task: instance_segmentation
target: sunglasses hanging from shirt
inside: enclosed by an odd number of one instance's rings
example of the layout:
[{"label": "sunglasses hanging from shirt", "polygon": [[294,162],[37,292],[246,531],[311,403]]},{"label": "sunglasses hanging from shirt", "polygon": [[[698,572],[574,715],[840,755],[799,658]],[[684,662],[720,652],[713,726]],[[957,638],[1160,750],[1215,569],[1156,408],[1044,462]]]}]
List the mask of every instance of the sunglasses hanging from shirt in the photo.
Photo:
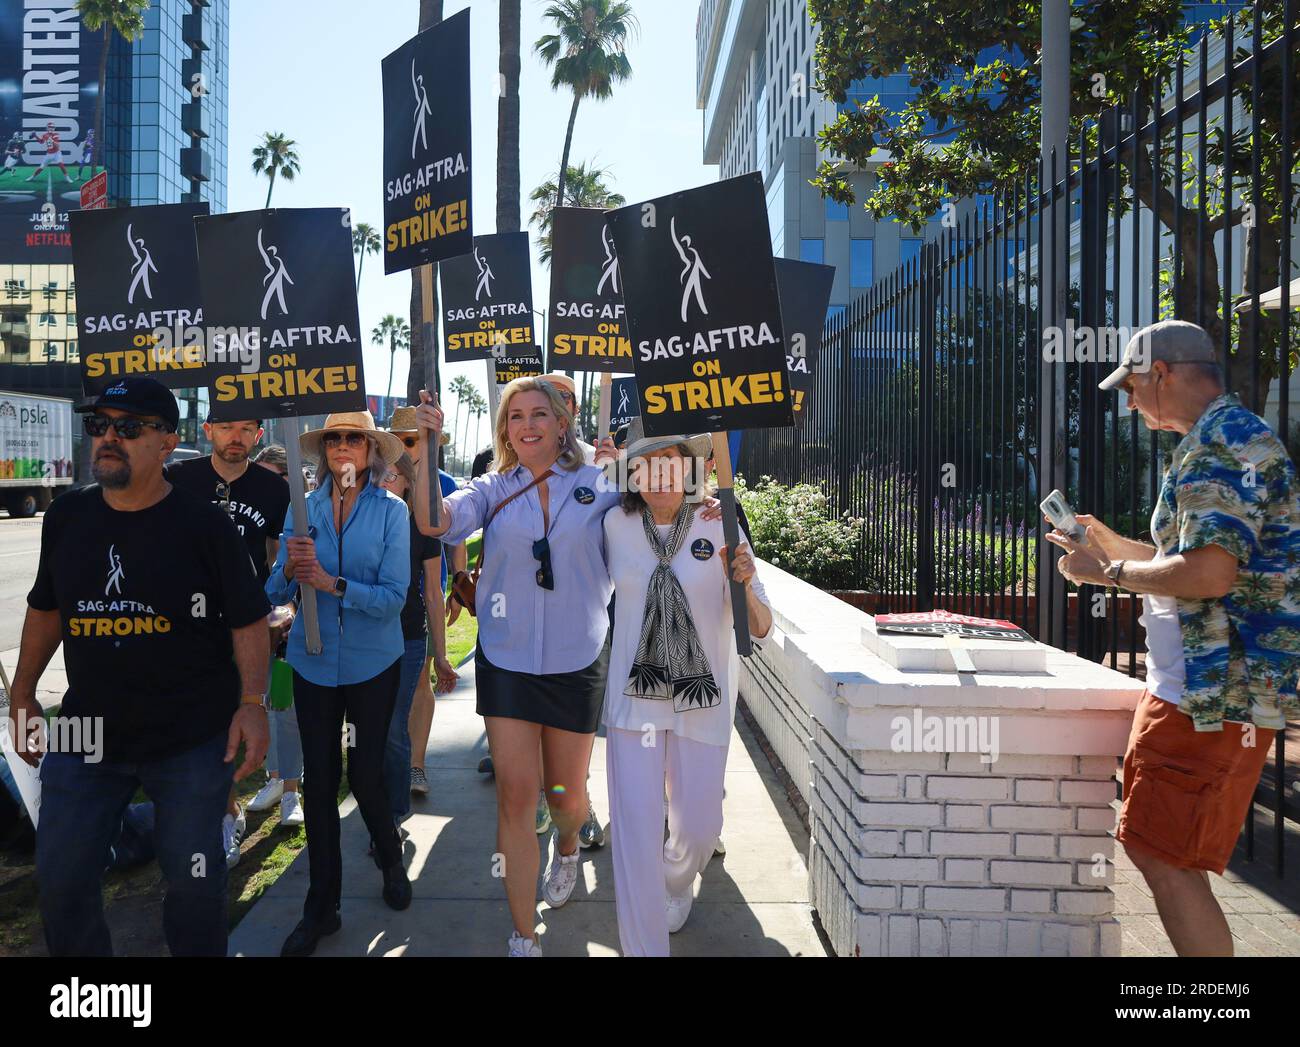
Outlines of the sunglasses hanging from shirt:
[{"label": "sunglasses hanging from shirt", "polygon": [[[548,469],[526,486],[503,500],[487,516],[483,525],[479,552],[475,564],[470,570],[457,572],[452,580],[452,598],[462,604],[471,616],[476,616],[476,591],[484,555],[488,527],[497,514],[508,504],[553,475],[552,471]],[[538,584],[546,588],[554,588],[550,573],[549,547],[547,545],[545,562],[538,572]],[[534,544],[534,555],[540,557],[538,546],[548,541],[544,538]],[[543,570],[552,583],[549,587],[543,583]]]}]

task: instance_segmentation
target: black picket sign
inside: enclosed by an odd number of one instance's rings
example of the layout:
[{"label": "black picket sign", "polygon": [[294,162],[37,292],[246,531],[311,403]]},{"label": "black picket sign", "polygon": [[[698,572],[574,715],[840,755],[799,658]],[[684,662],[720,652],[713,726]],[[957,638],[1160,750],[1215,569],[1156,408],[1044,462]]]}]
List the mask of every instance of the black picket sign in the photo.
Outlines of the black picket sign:
[{"label": "black picket sign", "polygon": [[635,372],[641,397],[643,423],[647,435],[792,426],[793,419],[782,324],[761,175],[752,174],[615,210],[607,218],[620,265]]},{"label": "black picket sign", "polygon": [[244,363],[222,364],[209,392],[212,417],[223,420],[323,414],[366,410],[362,341],[357,305],[349,211],[339,208],[262,210],[196,218],[200,282],[205,315],[214,342],[243,354]]},{"label": "black picket sign", "polygon": [[543,374],[543,362],[540,347],[532,346],[525,350],[519,351],[498,347],[505,350],[495,357],[495,366],[496,382],[498,386],[506,385],[519,378],[536,377]]},{"label": "black picket sign", "polygon": [[613,379],[610,389],[611,397],[611,405],[608,435],[613,436],[618,430],[627,425],[641,413],[639,397],[635,377],[621,377]]},{"label": "black picket sign", "polygon": [[835,272],[835,267],[781,258],[774,259],[784,329],[789,379],[795,423],[802,426],[806,408],[806,400],[812,389],[820,353]]},{"label": "black picket sign", "polygon": [[472,246],[472,190],[470,88],[470,17],[468,8],[408,41],[382,61],[384,120],[384,257],[386,275],[465,254]]},{"label": "black picket sign", "polygon": [[174,389],[208,385],[216,374],[204,334],[193,220],[208,213],[208,203],[178,204],[76,211],[70,215],[77,296],[77,320],[83,390],[88,397],[126,376],[147,375]]},{"label": "black picket sign", "polygon": [[552,247],[547,359],[551,370],[582,370],[626,373],[632,371],[632,348],[627,336],[620,266],[606,222],[607,210],[563,207],[552,212]]},{"label": "black picket sign", "polygon": [[530,254],[527,232],[475,236],[471,253],[442,263],[439,267],[441,281],[446,361],[450,363],[497,357],[531,349],[535,343]]}]

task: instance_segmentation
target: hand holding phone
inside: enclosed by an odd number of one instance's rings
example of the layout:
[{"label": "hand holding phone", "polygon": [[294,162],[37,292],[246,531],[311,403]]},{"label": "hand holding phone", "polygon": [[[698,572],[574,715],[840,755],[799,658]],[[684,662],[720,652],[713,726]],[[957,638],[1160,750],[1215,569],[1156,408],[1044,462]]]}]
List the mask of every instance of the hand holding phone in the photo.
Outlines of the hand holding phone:
[{"label": "hand holding phone", "polygon": [[1054,489],[1040,504],[1040,508],[1056,529],[1080,544],[1086,543],[1086,529],[1080,524],[1068,502],[1059,490]]}]

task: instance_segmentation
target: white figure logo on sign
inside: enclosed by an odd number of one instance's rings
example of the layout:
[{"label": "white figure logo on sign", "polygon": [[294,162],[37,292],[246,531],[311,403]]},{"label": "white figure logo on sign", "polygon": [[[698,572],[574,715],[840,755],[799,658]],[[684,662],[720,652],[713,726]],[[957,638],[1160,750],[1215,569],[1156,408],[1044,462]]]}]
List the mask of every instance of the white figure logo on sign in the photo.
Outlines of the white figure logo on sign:
[{"label": "white figure logo on sign", "polygon": [[476,265],[478,269],[479,277],[475,292],[476,303],[484,293],[490,300],[493,296],[491,282],[496,277],[487,260],[479,255],[477,246],[473,252]]},{"label": "white figure logo on sign", "polygon": [[412,85],[416,101],[416,106],[414,116],[414,128],[411,151],[411,158],[415,159],[417,141],[423,150],[428,150],[426,127],[427,118],[433,114],[424,85],[423,74],[417,75],[415,69],[415,59],[412,58],[411,69]]},{"label": "white figure logo on sign", "polygon": [[127,236],[128,245],[135,259],[130,271],[134,274],[128,293],[128,303],[134,305],[134,298],[137,288],[142,286],[145,296],[152,301],[153,297],[149,277],[150,272],[158,272],[143,238],[134,238],[132,224],[128,224]]},{"label": "white figure logo on sign", "polygon": [[702,314],[708,316],[708,310],[704,298],[701,279],[712,279],[701,259],[699,252],[692,244],[692,238],[688,235],[684,235],[679,238],[676,232],[674,215],[670,223],[670,230],[675,247],[683,263],[683,268],[679,278],[684,287],[681,309],[681,319],[683,323],[687,322],[689,303],[693,296]]},{"label": "white figure logo on sign", "polygon": [[602,226],[602,240],[605,252],[605,261],[603,266],[602,275],[597,288],[597,295],[603,295],[606,284],[610,285],[615,294],[622,293],[619,284],[620,276],[618,259],[615,253],[613,244],[610,238],[607,226]]},{"label": "white figure logo on sign", "polygon": [[268,308],[273,297],[277,299],[282,315],[289,315],[284,295],[284,284],[286,280],[291,286],[294,282],[288,273],[283,260],[279,255],[278,248],[273,245],[267,247],[263,247],[262,230],[259,229],[257,238],[259,251],[267,270],[262,283],[267,287],[261,306],[261,318],[266,321]]}]

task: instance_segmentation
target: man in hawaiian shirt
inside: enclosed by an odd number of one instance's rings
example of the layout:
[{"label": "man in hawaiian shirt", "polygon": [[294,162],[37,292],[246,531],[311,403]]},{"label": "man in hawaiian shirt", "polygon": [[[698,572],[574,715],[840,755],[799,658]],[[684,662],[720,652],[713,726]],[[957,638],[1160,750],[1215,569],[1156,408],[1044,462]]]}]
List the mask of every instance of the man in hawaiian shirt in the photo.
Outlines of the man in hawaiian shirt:
[{"label": "man in hawaiian shirt", "polygon": [[1154,546],[1123,538],[1090,515],[1078,515],[1088,534],[1082,546],[1056,531],[1046,537],[1070,553],[1057,562],[1061,573],[1076,584],[1115,585],[1143,595],[1147,650],[1146,691],[1138,705],[1124,763],[1124,799],[1117,836],[1152,890],[1163,925],[1179,955],[1232,955],[1232,934],[1211,889],[1208,872],[1222,873],[1231,856],[1276,730],[1298,713],[1297,678],[1300,674],[1300,485],[1294,465],[1267,423],[1226,393],[1214,345],[1202,327],[1181,321],[1165,321],[1140,330],[1129,342],[1120,366],[1099,385],[1102,390],[1122,388],[1149,428],[1183,434],[1170,459],[1150,526]]}]

